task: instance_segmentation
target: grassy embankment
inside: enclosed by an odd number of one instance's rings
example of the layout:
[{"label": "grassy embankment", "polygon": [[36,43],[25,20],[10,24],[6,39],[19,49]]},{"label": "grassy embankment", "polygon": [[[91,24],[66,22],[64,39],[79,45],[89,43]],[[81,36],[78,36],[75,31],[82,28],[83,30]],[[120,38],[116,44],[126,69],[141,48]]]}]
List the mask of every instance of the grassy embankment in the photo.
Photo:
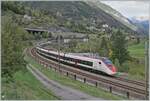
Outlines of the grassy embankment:
[{"label": "grassy embankment", "polygon": [[145,73],[145,65],[144,60],[145,62],[144,53],[145,55],[144,41],[142,41],[138,44],[134,44],[129,46],[128,49],[130,56],[131,56],[139,60],[140,62],[139,63],[135,62],[128,62],[129,70],[129,77],[137,79],[144,79]]},{"label": "grassy embankment", "polygon": [[58,82],[64,85],[69,86],[73,88],[78,89],[84,92],[89,94],[90,95],[106,99],[114,99],[112,100],[119,99],[125,99],[125,98],[115,95],[114,95],[99,88],[99,89],[93,86],[91,86],[87,84],[83,83],[79,81],[76,81],[72,79],[62,75],[53,71],[54,70],[48,69],[44,69],[44,67],[40,65],[30,57],[26,56],[25,59],[31,64],[35,67],[37,68],[42,72],[49,78]]},{"label": "grassy embankment", "polygon": [[53,99],[51,100],[60,99],[58,98],[50,91],[41,84],[29,71],[22,72],[24,71],[19,71],[14,74],[14,82],[7,83],[3,82],[6,80],[3,78],[2,79],[2,99],[11,100],[49,100]]},{"label": "grassy embankment", "polygon": [[128,48],[129,53],[130,51],[130,55],[136,58],[140,59],[144,59],[144,55],[145,51],[144,41],[141,42],[141,43],[133,45],[130,45]]}]

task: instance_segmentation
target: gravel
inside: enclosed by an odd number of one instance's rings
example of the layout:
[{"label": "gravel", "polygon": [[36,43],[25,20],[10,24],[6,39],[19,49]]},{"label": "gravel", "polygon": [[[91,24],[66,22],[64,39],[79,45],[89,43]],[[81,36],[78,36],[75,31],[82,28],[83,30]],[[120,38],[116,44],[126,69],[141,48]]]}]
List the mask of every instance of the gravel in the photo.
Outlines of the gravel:
[{"label": "gravel", "polygon": [[[43,85],[47,87],[47,89],[51,90],[56,96],[63,100],[84,100],[82,99],[91,100],[104,100],[101,98],[94,97],[83,92],[69,87],[67,86],[62,85],[59,83],[55,81],[50,79],[47,77],[37,69],[36,68],[32,66],[32,68],[31,70],[31,67],[27,66],[27,69],[40,81]],[[34,69],[34,71],[32,70],[33,69]],[[36,74],[38,73],[39,75]]]}]

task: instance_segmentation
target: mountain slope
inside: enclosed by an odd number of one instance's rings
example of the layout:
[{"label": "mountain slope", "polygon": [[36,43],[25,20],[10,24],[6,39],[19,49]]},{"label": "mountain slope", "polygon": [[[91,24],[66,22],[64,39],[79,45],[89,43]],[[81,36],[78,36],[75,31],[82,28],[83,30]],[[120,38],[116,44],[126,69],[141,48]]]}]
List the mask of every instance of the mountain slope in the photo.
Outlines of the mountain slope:
[{"label": "mountain slope", "polygon": [[149,31],[149,20],[139,20],[135,18],[131,18],[130,21],[138,27],[138,31],[137,29],[138,32],[143,34],[148,35]]},{"label": "mountain slope", "polygon": [[[110,8],[106,6],[106,5],[100,9],[100,7],[95,7],[93,4],[93,6],[89,3],[82,1],[37,1],[39,2],[32,1],[28,2],[25,2],[25,5],[28,6],[32,7],[34,9],[38,9],[44,11],[48,11],[49,15],[53,16],[58,20],[59,24],[59,25],[71,28],[75,26],[81,30],[86,30],[86,32],[88,32],[92,30],[100,32],[103,31],[104,28],[102,28],[106,25],[108,29],[117,28],[122,29],[129,33],[134,33],[136,29],[128,22],[121,19],[122,17],[123,19],[122,15],[121,17],[118,12],[112,9],[112,11],[117,12],[115,13],[117,16],[113,17],[115,16],[112,14],[107,12],[104,8],[105,7]],[[118,15],[119,15],[119,17],[117,17]],[[99,4],[101,4],[100,2]]]},{"label": "mountain slope", "polygon": [[114,9],[107,5],[103,3],[102,3],[98,0],[92,0],[88,1],[84,1],[88,3],[87,4],[91,5],[93,7],[97,7],[101,9],[112,16],[114,18],[118,21],[121,22],[121,23],[135,31],[137,30],[137,27],[128,21],[129,20],[120,13]]}]

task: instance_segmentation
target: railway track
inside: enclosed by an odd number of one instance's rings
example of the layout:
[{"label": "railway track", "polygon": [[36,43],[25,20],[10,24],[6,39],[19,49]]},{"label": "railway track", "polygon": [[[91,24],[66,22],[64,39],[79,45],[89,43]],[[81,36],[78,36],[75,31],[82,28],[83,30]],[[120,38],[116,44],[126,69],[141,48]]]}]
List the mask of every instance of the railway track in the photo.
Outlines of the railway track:
[{"label": "railway track", "polygon": [[[145,87],[146,83],[145,85],[145,81],[143,81],[131,80],[124,77],[119,76],[115,78],[115,79],[126,82],[134,84]],[[51,49],[47,48],[44,48],[44,49],[56,51],[56,49],[55,49],[49,48]]]},{"label": "railway track", "polygon": [[116,77],[116,79],[130,83],[134,84],[145,87],[145,82],[132,80],[126,78],[120,77]]},{"label": "railway track", "polygon": [[[139,95],[145,96],[146,95],[145,86],[144,88],[144,83],[136,81],[129,80],[122,78],[116,77],[118,78],[107,77],[100,75],[90,73],[86,71],[84,71],[74,68],[63,65],[61,65],[61,69],[74,73],[78,75],[80,75],[86,78],[89,78],[95,80],[97,82],[103,82],[103,83],[111,85],[111,87],[115,87],[123,89],[127,92],[132,92],[133,94],[133,92]],[[48,64],[53,64],[51,65],[58,67],[59,69],[60,65],[56,62],[53,62],[43,57],[36,53],[37,52],[33,49],[31,49],[31,54],[29,55],[33,54],[32,55],[37,58],[41,61],[46,62]]]}]

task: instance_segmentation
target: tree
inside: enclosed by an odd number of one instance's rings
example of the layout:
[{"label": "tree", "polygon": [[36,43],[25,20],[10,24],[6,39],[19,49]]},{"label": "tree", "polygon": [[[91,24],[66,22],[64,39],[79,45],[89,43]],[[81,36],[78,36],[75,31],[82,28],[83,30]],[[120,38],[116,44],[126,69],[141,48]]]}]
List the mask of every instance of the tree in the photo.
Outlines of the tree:
[{"label": "tree", "polygon": [[100,49],[101,47],[100,51],[102,56],[108,57],[109,55],[109,51],[108,42],[105,37],[102,37],[101,44]]},{"label": "tree", "polygon": [[77,42],[75,39],[73,39],[68,43],[70,50],[70,51],[74,51],[75,46],[76,48]]},{"label": "tree", "polygon": [[26,35],[27,33],[15,23],[8,17],[4,16],[6,17],[2,17],[3,21],[2,19],[2,77],[13,77],[13,73],[14,73],[19,70],[24,68],[26,63],[25,62],[23,58],[24,57],[23,53],[22,53],[26,45],[27,35]]},{"label": "tree", "polygon": [[48,38],[49,37],[49,33],[48,32],[44,32],[43,34],[42,32],[42,38]]},{"label": "tree", "polygon": [[127,59],[128,61],[129,56],[129,52],[127,51],[126,46],[127,41],[125,39],[125,35],[123,33],[123,31],[122,33],[119,29],[118,31],[114,31],[111,37],[112,45],[111,49],[112,51],[112,57],[111,58],[114,62],[116,58],[117,59],[118,59],[120,65],[122,65]]},{"label": "tree", "polygon": [[22,3],[21,5],[21,2],[15,1],[3,1],[2,4],[2,10],[6,11],[9,10],[10,10],[17,14],[23,14],[21,15],[25,14],[25,8]]}]

